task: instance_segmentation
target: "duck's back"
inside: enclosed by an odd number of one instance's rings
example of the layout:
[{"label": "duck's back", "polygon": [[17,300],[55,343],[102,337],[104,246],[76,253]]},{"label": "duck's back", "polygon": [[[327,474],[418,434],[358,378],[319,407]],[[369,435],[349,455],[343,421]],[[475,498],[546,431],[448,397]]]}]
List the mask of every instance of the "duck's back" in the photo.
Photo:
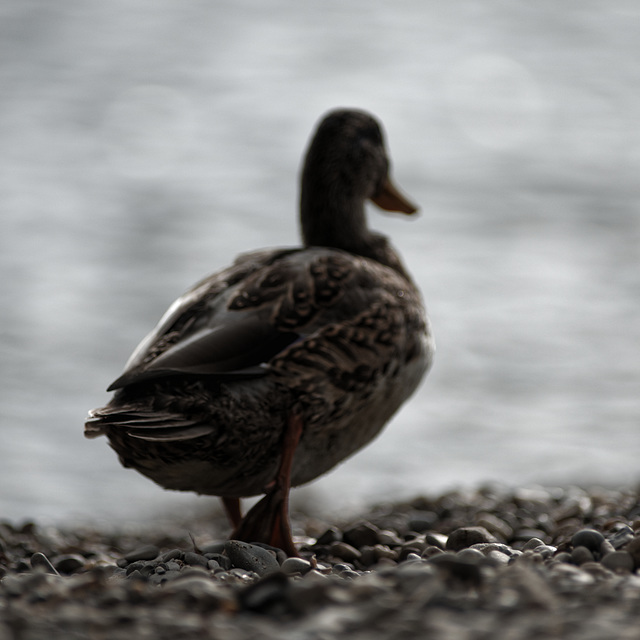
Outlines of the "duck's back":
[{"label": "duck's back", "polygon": [[[287,413],[301,414],[305,428],[293,463],[292,482],[297,485],[316,477],[370,441],[414,390],[431,363],[433,345],[419,292],[402,274],[375,261],[330,248],[311,248],[252,252],[241,256],[232,266],[200,282],[176,302],[131,357],[122,375],[109,388],[119,390],[108,407],[95,411],[87,426],[88,436],[106,433],[126,464],[135,467],[165,486],[221,495],[248,495],[262,491],[262,483],[273,471]],[[171,455],[181,457],[179,473],[168,473],[166,464],[157,473],[136,461],[136,456],[163,457],[162,447],[171,447]],[[189,442],[202,439],[203,447],[190,447]],[[232,476],[235,487],[225,485]],[[181,487],[171,482],[179,476]],[[243,447],[253,454],[242,456]],[[206,482],[194,478],[207,476]]]}]

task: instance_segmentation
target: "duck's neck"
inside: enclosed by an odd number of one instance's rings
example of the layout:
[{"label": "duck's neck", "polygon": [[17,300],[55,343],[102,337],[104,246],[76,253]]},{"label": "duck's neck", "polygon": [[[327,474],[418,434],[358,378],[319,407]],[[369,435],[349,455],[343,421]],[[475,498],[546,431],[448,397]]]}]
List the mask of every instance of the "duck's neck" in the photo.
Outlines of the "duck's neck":
[{"label": "duck's neck", "polygon": [[360,197],[349,196],[347,189],[332,187],[311,189],[303,182],[300,205],[300,217],[302,237],[305,246],[319,246],[335,248],[375,260],[397,271],[408,279],[409,277],[397,254],[385,236],[371,231],[367,228],[364,200]]}]

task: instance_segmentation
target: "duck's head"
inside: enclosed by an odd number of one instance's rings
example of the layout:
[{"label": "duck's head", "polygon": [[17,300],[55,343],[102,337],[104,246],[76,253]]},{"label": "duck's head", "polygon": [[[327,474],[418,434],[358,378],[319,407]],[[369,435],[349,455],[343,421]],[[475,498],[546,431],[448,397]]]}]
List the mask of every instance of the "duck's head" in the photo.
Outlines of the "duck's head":
[{"label": "duck's head", "polygon": [[392,183],[389,176],[389,160],[385,149],[382,130],[375,118],[362,110],[340,109],[328,113],[320,122],[308,148],[302,173],[300,211],[303,240],[306,246],[328,246],[342,249],[363,255],[369,255],[371,243],[380,243],[380,236],[367,230],[364,208],[365,200],[370,200],[382,209],[410,214],[417,212],[417,207],[404,197]]}]

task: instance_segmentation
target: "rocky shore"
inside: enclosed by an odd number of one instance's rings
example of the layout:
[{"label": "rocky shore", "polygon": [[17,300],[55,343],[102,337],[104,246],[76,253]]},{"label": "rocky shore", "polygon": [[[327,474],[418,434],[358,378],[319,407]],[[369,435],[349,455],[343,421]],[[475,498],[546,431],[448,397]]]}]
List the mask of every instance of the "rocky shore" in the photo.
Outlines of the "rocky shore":
[{"label": "rocky shore", "polygon": [[381,505],[344,522],[326,522],[310,516],[293,516],[301,558],[289,558],[271,548],[224,540],[224,523],[214,518],[149,530],[107,531],[84,527],[71,530],[0,522],[0,639],[180,639],[200,638],[298,640],[395,638],[539,640],[543,638],[623,640],[638,637],[640,626],[640,505],[636,489],[583,489],[573,488],[484,489],[418,498],[406,503]]}]

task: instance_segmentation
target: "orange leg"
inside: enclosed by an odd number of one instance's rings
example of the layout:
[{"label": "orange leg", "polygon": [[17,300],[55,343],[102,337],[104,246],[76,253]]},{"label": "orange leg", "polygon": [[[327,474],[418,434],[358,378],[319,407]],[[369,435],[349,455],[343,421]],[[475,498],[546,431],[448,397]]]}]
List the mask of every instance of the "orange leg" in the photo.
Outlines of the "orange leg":
[{"label": "orange leg", "polygon": [[221,497],[222,502],[227,516],[233,528],[237,528],[242,520],[242,516],[239,498],[225,497]]},{"label": "orange leg", "polygon": [[297,556],[298,554],[293,542],[289,518],[289,494],[291,486],[291,472],[294,455],[303,429],[302,419],[298,416],[291,415],[288,420],[284,438],[282,456],[279,469],[272,483],[270,483],[265,496],[250,510],[231,536],[234,539],[250,542],[263,542],[283,550],[290,556]]}]

